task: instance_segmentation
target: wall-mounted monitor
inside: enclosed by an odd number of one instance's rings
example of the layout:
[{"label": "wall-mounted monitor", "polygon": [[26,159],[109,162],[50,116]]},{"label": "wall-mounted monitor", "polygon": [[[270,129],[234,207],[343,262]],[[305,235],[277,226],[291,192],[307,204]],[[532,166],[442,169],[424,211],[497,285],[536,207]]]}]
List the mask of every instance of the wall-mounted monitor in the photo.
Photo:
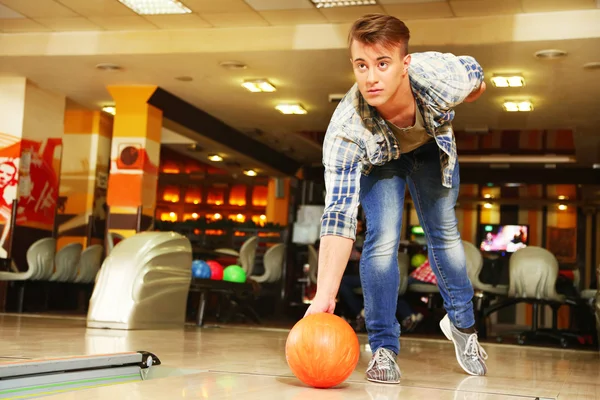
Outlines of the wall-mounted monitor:
[{"label": "wall-mounted monitor", "polygon": [[487,252],[505,252],[512,253],[522,248],[526,247],[529,243],[529,225],[509,225],[487,224],[480,224],[480,250]]}]

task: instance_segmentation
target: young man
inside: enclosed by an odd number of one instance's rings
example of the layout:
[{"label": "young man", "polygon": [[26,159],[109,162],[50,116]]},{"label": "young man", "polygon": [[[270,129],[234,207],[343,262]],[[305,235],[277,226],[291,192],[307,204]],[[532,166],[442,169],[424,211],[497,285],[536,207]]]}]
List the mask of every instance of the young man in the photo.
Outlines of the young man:
[{"label": "young man", "polygon": [[485,353],[478,343],[472,305],[473,290],[467,275],[465,258],[454,209],[459,189],[459,170],[452,126],[453,108],[463,102],[474,101],[485,89],[482,67],[471,57],[462,57],[434,52],[408,54],[409,31],[403,22],[391,16],[374,14],[365,16],[354,23],[349,34],[351,61],[357,82],[344,97],[333,115],[325,137],[323,155],[327,193],[325,210],[322,220],[317,293],[305,315],[320,312],[333,312],[341,278],[349,257],[355,237],[356,213],[359,202],[365,210],[367,231],[360,264],[360,272],[363,290],[367,331],[373,356],[366,373],[367,380],[386,383],[399,383],[401,374],[396,359],[399,349],[400,328],[395,314],[399,283],[397,262],[405,189],[408,185],[420,222],[426,233],[431,266],[436,276],[447,314],[440,323],[443,333],[454,342],[457,360],[462,368],[471,375],[486,374]]}]

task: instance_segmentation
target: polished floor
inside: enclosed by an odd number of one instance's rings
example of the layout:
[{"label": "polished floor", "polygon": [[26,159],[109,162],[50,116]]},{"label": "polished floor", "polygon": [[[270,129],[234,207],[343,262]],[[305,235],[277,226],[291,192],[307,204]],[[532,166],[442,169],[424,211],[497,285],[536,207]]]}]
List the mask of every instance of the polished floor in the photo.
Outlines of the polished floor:
[{"label": "polished floor", "polygon": [[84,320],[79,318],[63,319],[45,317],[0,315],[0,363],[24,359],[143,350],[155,353],[162,361],[166,377],[139,382],[58,394],[45,398],[86,400],[97,399],[245,399],[317,400],[358,399],[375,400],[448,399],[481,400],[518,399],[600,400],[600,356],[599,352],[566,350],[496,344],[486,344],[489,372],[486,377],[471,377],[462,372],[455,359],[453,346],[449,341],[432,339],[402,338],[399,362],[403,375],[401,385],[387,385],[368,383],[363,376],[370,357],[365,335],[359,335],[362,353],[357,369],[345,383],[333,389],[322,390],[306,387],[292,375],[286,363],[284,349],[288,330],[245,327],[198,328],[191,326],[175,330],[147,331],[127,331],[86,329]]}]

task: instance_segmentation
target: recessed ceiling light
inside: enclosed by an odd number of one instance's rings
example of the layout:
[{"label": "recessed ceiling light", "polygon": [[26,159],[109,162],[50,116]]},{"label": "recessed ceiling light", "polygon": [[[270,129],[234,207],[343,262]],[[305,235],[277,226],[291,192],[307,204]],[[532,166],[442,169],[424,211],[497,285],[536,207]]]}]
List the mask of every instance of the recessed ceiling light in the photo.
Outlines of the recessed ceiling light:
[{"label": "recessed ceiling light", "polygon": [[102,106],[102,111],[108,113],[112,115],[115,115],[116,113],[116,107],[114,106],[104,106],[103,108]]},{"label": "recessed ceiling light", "polygon": [[503,105],[504,110],[510,112],[528,112],[533,110],[533,106],[531,102],[529,101],[506,101]]},{"label": "recessed ceiling light", "polygon": [[299,104],[280,104],[275,107],[275,108],[279,111],[284,114],[290,115],[291,114],[302,115],[307,114],[307,111]]},{"label": "recessed ceiling light", "polygon": [[377,4],[376,0],[312,0],[316,7],[319,8],[345,7],[356,6],[371,5],[375,5]]},{"label": "recessed ceiling light", "polygon": [[211,154],[213,155],[209,155],[208,158],[209,160],[215,162],[219,162],[223,161],[223,159],[220,155],[216,154]]},{"label": "recessed ceiling light", "polygon": [[275,86],[265,79],[260,79],[258,80],[247,80],[242,83],[242,86],[251,92],[275,92],[276,90]]},{"label": "recessed ceiling light", "polygon": [[248,66],[242,62],[236,61],[224,61],[219,63],[220,66],[226,69],[233,70],[247,69]]},{"label": "recessed ceiling light", "polygon": [[491,79],[492,84],[496,87],[521,87],[525,85],[525,80],[521,75],[517,74],[509,74],[505,75],[494,75]]},{"label": "recessed ceiling light", "polygon": [[252,169],[248,169],[250,170],[244,170],[244,174],[248,176],[257,176],[257,172]]},{"label": "recessed ceiling light", "polygon": [[591,62],[583,65],[584,70],[585,69],[592,70],[596,69],[600,69],[600,62]]},{"label": "recessed ceiling light", "polygon": [[175,79],[184,82],[188,82],[193,81],[193,78],[189,76],[178,76],[180,77],[175,77]]},{"label": "recessed ceiling light", "polygon": [[118,0],[123,4],[131,9],[139,15],[149,15],[172,14],[185,14],[193,12],[179,1],[175,0]]},{"label": "recessed ceiling light", "polygon": [[116,64],[110,63],[100,63],[96,65],[95,68],[104,71],[119,71],[123,69],[122,67]]},{"label": "recessed ceiling light", "polygon": [[542,50],[535,53],[535,57],[537,58],[544,59],[553,59],[563,57],[567,55],[567,52],[562,50],[556,49],[544,49],[546,50]]}]

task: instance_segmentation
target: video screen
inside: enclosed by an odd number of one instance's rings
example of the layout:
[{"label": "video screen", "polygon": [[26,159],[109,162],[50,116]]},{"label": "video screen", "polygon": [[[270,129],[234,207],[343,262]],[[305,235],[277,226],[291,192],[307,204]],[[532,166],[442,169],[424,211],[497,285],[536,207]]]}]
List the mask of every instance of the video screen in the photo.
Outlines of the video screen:
[{"label": "video screen", "polygon": [[529,244],[528,237],[528,226],[524,225],[482,225],[482,240],[480,246],[480,250],[487,252],[515,252],[520,249],[525,247]]}]

